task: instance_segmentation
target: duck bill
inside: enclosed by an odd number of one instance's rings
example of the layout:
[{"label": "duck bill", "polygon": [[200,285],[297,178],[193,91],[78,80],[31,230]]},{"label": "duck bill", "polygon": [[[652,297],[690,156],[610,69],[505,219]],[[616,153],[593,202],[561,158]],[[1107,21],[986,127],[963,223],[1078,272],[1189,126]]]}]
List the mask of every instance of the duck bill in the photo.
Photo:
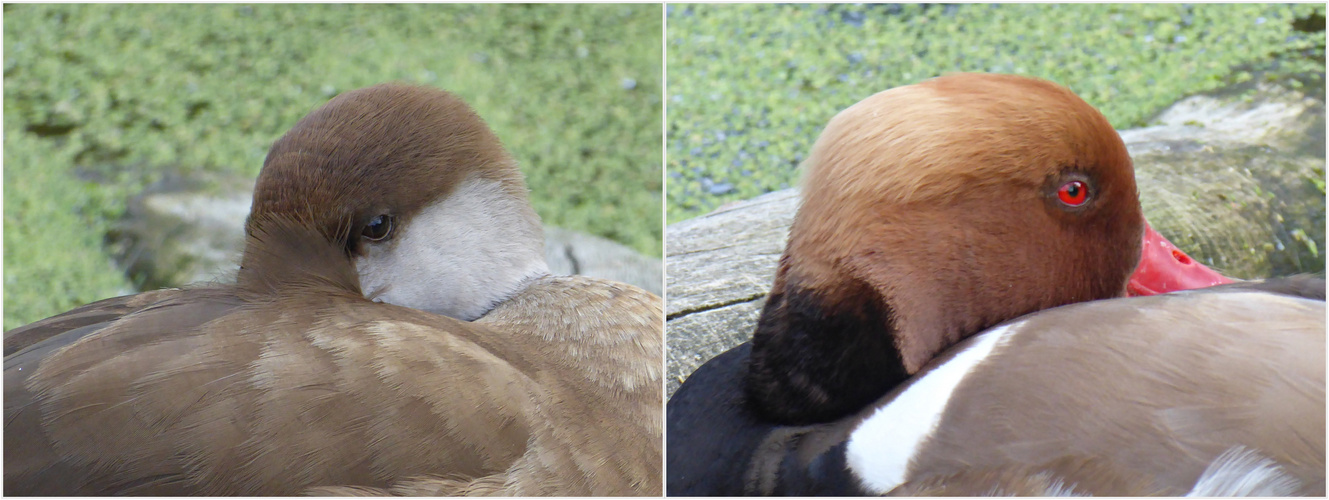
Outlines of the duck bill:
[{"label": "duck bill", "polygon": [[1141,260],[1128,282],[1127,289],[1129,296],[1144,296],[1206,287],[1234,282],[1232,280],[1197,262],[1179,249],[1155,230],[1146,221]]}]

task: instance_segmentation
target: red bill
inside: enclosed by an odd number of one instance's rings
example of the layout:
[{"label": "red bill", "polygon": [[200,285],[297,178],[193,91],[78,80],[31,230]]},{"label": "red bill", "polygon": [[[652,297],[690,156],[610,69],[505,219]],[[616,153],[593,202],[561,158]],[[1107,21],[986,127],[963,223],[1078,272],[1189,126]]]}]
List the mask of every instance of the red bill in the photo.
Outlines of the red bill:
[{"label": "red bill", "polygon": [[1201,288],[1233,282],[1234,281],[1201,264],[1180,250],[1155,230],[1146,221],[1141,260],[1128,283],[1127,289],[1130,296],[1144,296],[1183,290]]}]

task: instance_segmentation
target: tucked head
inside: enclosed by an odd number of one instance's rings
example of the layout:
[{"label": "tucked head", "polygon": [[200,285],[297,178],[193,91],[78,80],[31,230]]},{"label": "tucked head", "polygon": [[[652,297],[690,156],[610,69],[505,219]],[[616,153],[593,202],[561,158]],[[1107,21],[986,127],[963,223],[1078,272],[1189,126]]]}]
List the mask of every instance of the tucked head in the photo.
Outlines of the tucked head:
[{"label": "tucked head", "polygon": [[[944,314],[953,317],[957,307],[978,302],[975,318],[963,330],[987,326],[1021,314],[1066,303],[1120,296],[1138,259],[1143,223],[1131,161],[1123,142],[1102,114],[1066,89],[1046,81],[1009,75],[957,74],[879,93],[841,112],[829,123],[810,154],[802,207],[795,222],[788,251],[794,272],[803,260],[814,267],[807,284],[844,274],[872,283],[889,303],[937,302],[942,290],[959,291]],[[905,337],[900,342],[911,372],[931,357],[935,342]],[[904,314],[899,320],[928,328],[956,328],[940,318]],[[946,331],[948,345],[965,331]]]},{"label": "tucked head", "polygon": [[[477,114],[458,98],[440,90],[406,85],[384,84],[341,94],[301,120],[272,146],[256,185],[247,233],[278,237],[264,227],[293,223],[336,247],[353,263],[363,293],[378,300],[466,319],[478,317],[530,278],[548,273],[543,258],[543,236],[539,219],[527,201],[527,188],[515,162]],[[261,258],[252,238],[242,265],[250,273],[272,271],[283,263]],[[298,255],[282,256],[278,259],[299,259]]]},{"label": "tucked head", "polygon": [[[1011,75],[956,74],[878,93],[837,114],[823,131],[807,160],[802,205],[796,217],[774,287],[754,339],[752,388],[757,401],[788,406],[794,392],[807,395],[806,407],[854,406],[879,396],[955,342],[995,324],[1031,312],[1068,303],[1121,296],[1139,257],[1144,221],[1138,201],[1132,164],[1122,140],[1101,113],[1063,87],[1044,81]],[[854,368],[855,361],[838,344],[853,346],[864,367]],[[814,349],[797,355],[781,352],[805,349],[809,343]],[[800,338],[798,348],[782,338]],[[823,333],[833,323],[838,334]]]}]

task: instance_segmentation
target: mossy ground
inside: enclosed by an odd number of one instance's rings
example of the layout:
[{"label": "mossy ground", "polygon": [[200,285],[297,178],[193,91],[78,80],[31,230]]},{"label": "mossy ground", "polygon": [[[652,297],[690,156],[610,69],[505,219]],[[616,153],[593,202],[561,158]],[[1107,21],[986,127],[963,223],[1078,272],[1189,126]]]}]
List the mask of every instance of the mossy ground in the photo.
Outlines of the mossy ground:
[{"label": "mossy ground", "polygon": [[269,145],[303,115],[340,92],[392,80],[430,85],[455,92],[477,109],[523,165],[536,209],[547,223],[609,237],[653,256],[661,253],[661,5],[433,5],[4,5],[4,326],[5,330],[95,300],[130,290],[128,281],[112,264],[103,239],[132,196],[170,171],[184,169],[257,175]]},{"label": "mossy ground", "polygon": [[1161,109],[1183,97],[1253,77],[1253,68],[1268,76],[1310,74],[1324,85],[1324,5],[1217,4],[795,5],[678,5],[667,6],[668,222],[675,222],[708,212],[723,204],[791,186],[796,182],[798,166],[824,124],[834,113],[876,92],[952,72],[998,72],[1038,76],[1067,86],[1104,113],[1117,129],[1140,126]]}]

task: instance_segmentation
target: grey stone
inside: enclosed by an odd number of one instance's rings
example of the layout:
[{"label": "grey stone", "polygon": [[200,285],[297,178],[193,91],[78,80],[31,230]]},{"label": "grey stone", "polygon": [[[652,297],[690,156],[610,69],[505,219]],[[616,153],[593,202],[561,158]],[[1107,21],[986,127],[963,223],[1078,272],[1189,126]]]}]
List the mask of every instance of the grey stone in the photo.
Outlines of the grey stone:
[{"label": "grey stone", "polygon": [[657,295],[663,295],[663,264],[661,259],[646,257],[627,247],[605,238],[551,226],[545,226],[545,253],[551,272],[558,275],[580,275],[617,281],[634,285]]},{"label": "grey stone", "polygon": [[243,226],[250,209],[253,180],[247,180],[201,176],[170,176],[130,201],[126,216],[108,237],[117,261],[140,291],[202,282],[234,280],[244,242]]}]

